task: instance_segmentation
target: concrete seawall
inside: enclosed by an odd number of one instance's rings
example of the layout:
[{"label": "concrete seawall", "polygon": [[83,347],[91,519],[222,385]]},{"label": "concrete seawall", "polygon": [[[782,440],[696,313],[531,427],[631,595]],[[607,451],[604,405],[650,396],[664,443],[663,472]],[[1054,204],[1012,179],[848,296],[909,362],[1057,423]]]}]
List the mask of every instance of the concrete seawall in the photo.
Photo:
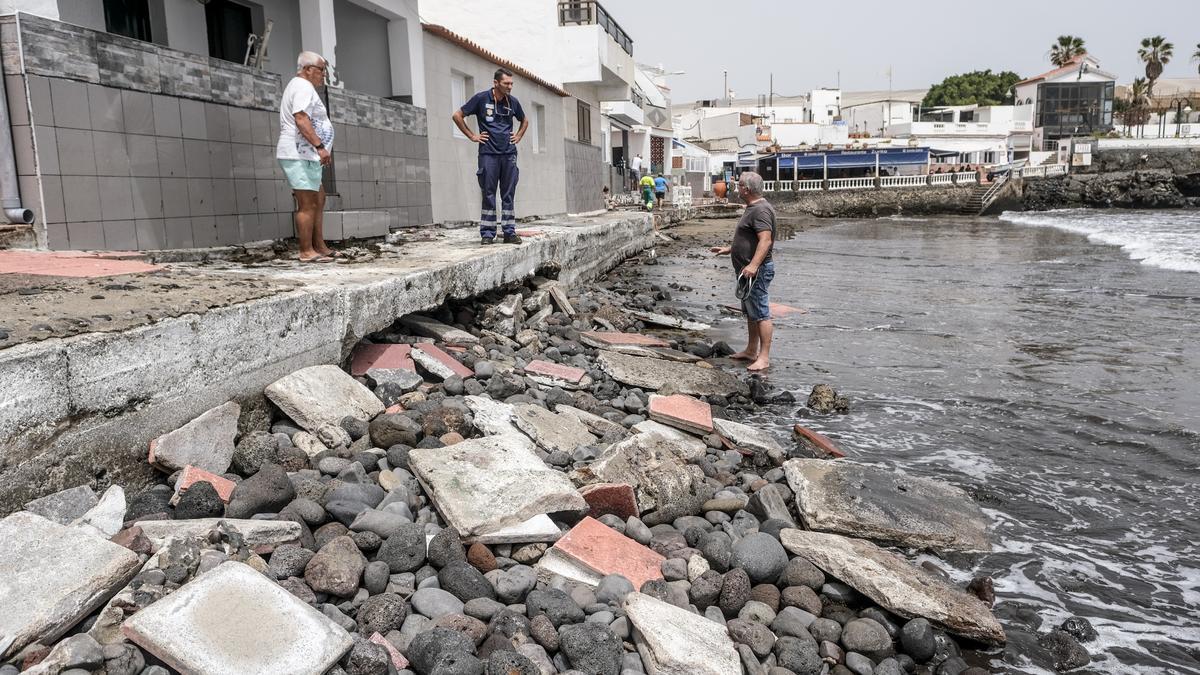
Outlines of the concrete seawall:
[{"label": "concrete seawall", "polygon": [[959,186],[918,187],[800,192],[775,192],[765,195],[780,212],[805,214],[821,217],[849,218],[872,217],[905,214],[915,215],[958,214],[971,196],[975,184]]},{"label": "concrete seawall", "polygon": [[149,440],[230,399],[243,403],[243,423],[265,413],[261,390],[273,380],[305,366],[341,362],[361,337],[389,326],[398,316],[435,307],[447,299],[470,297],[527,277],[549,263],[561,266],[560,278],[570,284],[594,278],[654,243],[652,221],[648,214],[612,213],[594,217],[541,221],[523,226],[538,231],[519,247],[496,245],[481,249],[474,231],[449,232],[439,240],[406,245],[401,256],[355,265],[291,265],[275,269],[204,271],[216,285],[257,275],[301,284],[300,288],[116,332],[96,332],[20,344],[0,351],[0,513],[8,513],[32,498],[83,483],[140,485],[153,475],[145,459]]}]

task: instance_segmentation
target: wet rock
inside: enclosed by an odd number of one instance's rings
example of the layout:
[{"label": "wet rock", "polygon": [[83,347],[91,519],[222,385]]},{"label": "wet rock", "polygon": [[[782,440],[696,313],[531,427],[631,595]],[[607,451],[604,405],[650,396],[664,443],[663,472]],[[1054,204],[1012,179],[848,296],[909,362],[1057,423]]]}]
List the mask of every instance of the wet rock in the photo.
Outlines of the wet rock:
[{"label": "wet rock", "polygon": [[837,413],[844,414],[849,413],[849,400],[838,394],[833,388],[826,384],[817,384],[813,388],[807,400],[807,406],[815,412],[823,414]]},{"label": "wet rock", "polygon": [[1073,616],[1065,620],[1060,624],[1059,629],[1069,634],[1080,642],[1089,642],[1094,640],[1098,637],[1098,633],[1089,621],[1084,617]]},{"label": "wet rock", "polygon": [[1038,644],[1049,652],[1053,659],[1055,669],[1061,672],[1085,666],[1090,662],[1090,655],[1070,633],[1059,629],[1055,629],[1038,637]]},{"label": "wet rock", "polygon": [[310,560],[306,566],[304,576],[306,581],[314,591],[345,597],[353,597],[357,591],[360,579],[366,564],[366,560],[353,541],[347,535],[334,539],[320,549]]},{"label": "wet rock", "polygon": [[995,600],[994,582],[991,577],[985,576],[973,578],[966,588],[966,590],[976,596],[989,607],[994,606]]},{"label": "wet rock", "polygon": [[923,618],[917,618],[909,621],[902,627],[900,635],[900,642],[902,649],[918,663],[925,663],[933,657],[936,647],[933,630],[929,621]]},{"label": "wet rock", "polygon": [[614,379],[628,385],[645,389],[659,390],[669,383],[675,393],[687,394],[695,396],[744,394],[748,392],[746,385],[729,373],[713,368],[705,368],[694,365],[644,357],[630,356],[602,349],[596,363]]}]

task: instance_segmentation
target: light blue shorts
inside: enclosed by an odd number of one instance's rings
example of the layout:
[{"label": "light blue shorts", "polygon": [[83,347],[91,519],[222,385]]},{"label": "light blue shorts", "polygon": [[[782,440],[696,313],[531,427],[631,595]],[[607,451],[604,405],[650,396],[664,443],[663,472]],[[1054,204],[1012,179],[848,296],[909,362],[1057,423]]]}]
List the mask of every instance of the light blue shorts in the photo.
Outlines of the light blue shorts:
[{"label": "light blue shorts", "polygon": [[322,182],[322,167],[319,161],[296,159],[279,159],[278,161],[286,176],[290,187],[294,190],[320,191]]}]

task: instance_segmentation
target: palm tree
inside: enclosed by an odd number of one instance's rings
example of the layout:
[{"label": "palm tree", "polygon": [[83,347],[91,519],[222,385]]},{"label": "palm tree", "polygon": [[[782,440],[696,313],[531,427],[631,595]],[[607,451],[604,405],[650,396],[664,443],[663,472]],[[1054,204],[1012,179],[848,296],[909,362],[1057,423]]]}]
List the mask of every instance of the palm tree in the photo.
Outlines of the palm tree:
[{"label": "palm tree", "polygon": [[1145,70],[1147,82],[1147,98],[1152,100],[1154,84],[1161,75],[1164,67],[1169,61],[1173,55],[1173,44],[1168,42],[1160,35],[1141,40],[1141,47],[1138,51],[1138,55],[1146,64]]},{"label": "palm tree", "polygon": [[1149,109],[1148,86],[1145,78],[1135,78],[1131,84],[1128,107],[1124,115],[1124,122],[1128,128],[1139,127],[1138,137],[1143,133],[1142,128],[1149,117]]},{"label": "palm tree", "polygon": [[1074,59],[1085,54],[1086,52],[1085,44],[1083,39],[1075,36],[1065,35],[1060,35],[1050,51],[1050,60],[1056,66],[1061,67],[1066,65]]}]

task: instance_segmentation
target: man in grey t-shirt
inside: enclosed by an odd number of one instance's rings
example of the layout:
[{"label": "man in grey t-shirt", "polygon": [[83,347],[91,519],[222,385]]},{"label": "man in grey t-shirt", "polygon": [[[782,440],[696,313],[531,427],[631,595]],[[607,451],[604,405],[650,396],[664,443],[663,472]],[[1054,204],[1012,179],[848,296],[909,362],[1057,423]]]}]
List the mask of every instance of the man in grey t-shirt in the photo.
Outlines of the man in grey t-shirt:
[{"label": "man in grey t-shirt", "polygon": [[773,336],[768,289],[774,274],[772,252],[776,229],[774,208],[763,196],[763,178],[755,172],[745,172],[740,175],[737,187],[740,197],[748,205],[736,227],[732,246],[710,248],[710,252],[718,255],[730,255],[737,280],[739,295],[747,321],[748,339],[746,349],[731,356],[735,359],[751,361],[747,368],[751,371],[763,371],[769,366],[769,354]]}]

